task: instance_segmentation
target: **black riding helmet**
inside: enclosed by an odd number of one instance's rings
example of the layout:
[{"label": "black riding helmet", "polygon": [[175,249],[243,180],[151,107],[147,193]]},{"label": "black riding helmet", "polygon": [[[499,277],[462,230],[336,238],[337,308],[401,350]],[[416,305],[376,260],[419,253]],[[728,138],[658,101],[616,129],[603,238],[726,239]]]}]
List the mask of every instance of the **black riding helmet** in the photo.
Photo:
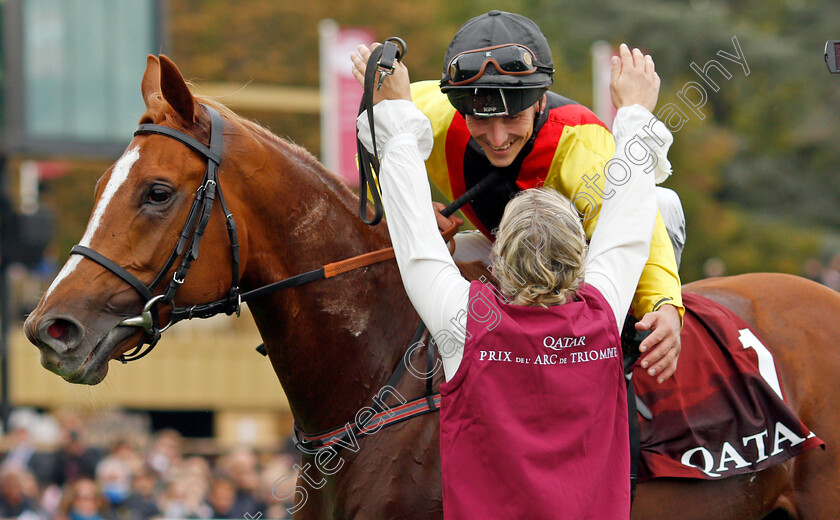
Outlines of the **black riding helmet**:
[{"label": "black riding helmet", "polygon": [[462,114],[483,117],[515,114],[536,103],[553,83],[553,62],[548,42],[536,24],[531,20],[518,14],[494,10],[467,21],[458,31],[446,51],[440,90],[447,94],[451,104]]}]

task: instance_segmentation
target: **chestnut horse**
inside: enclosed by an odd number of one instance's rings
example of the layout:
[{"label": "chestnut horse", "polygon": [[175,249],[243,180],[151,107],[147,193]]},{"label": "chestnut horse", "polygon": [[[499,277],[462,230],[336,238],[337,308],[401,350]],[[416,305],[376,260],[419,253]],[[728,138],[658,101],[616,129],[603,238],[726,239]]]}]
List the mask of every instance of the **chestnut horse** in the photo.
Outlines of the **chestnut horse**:
[{"label": "chestnut horse", "polygon": [[[765,518],[840,519],[840,385],[836,384],[840,369],[840,295],[811,282],[787,275],[755,274],[697,282],[685,288],[725,304],[757,331],[773,353],[793,410],[827,443],[827,450],[812,450],[781,465],[760,472],[713,481],[662,479],[639,484],[632,518],[741,520]],[[165,57],[149,57],[141,89],[147,109],[140,122],[171,127],[203,143],[211,142],[209,104],[222,113],[224,147],[217,180],[238,228],[240,285],[247,290],[390,245],[384,225],[368,227],[354,214],[359,199],[307,152],[211,102],[194,98],[175,65]],[[314,433],[348,424],[371,402],[400,363],[418,319],[404,292],[395,263],[391,260],[257,298],[249,304],[299,429]],[[171,136],[140,132],[96,185],[96,203],[81,245],[104,256],[147,285],[156,278],[176,244],[207,165],[207,159]],[[358,439],[358,445],[327,458],[303,455],[295,498],[300,506],[295,519],[442,518],[438,415],[427,413]],[[145,303],[130,284],[88,257],[73,254],[25,324],[26,335],[40,349],[43,366],[73,383],[96,384],[106,376],[108,363],[136,346],[143,331],[120,323],[137,313]],[[233,263],[225,216],[218,204],[211,211],[200,253],[174,297],[174,305],[184,306],[224,299],[229,293]],[[406,374],[395,389],[408,399],[424,395],[424,381]],[[418,350],[410,360],[421,367],[426,353]],[[166,268],[166,281],[176,267]]]}]

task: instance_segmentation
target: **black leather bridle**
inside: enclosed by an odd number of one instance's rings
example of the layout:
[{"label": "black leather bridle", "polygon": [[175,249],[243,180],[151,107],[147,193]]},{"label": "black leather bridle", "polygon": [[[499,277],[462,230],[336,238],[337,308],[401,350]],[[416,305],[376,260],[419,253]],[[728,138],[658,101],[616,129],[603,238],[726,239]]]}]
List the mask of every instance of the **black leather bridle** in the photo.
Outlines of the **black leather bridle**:
[{"label": "black leather bridle", "polygon": [[[103,255],[88,247],[78,244],[71,249],[71,253],[84,256],[99,264],[132,286],[146,302],[141,315],[123,320],[118,325],[140,327],[145,330],[141,341],[130,353],[126,353],[117,358],[124,363],[141,358],[150,352],[160,339],[162,332],[178,321],[196,316],[206,317],[223,312],[229,315],[234,313],[239,314],[242,301],[239,286],[239,248],[236,223],[225,202],[221,187],[218,182],[218,170],[222,160],[223,119],[215,109],[203,104],[210,117],[210,144],[205,145],[185,133],[165,126],[153,124],[140,124],[133,135],[157,134],[169,137],[182,143],[206,158],[207,163],[203,180],[198,189],[176,245],[164,265],[148,286],[125,269]],[[177,290],[183,283],[192,262],[198,258],[200,243],[210,218],[215,199],[217,195],[226,220],[232,259],[232,284],[226,298],[210,304],[185,308],[172,308],[169,322],[161,328],[158,310],[159,305],[172,305]],[[152,294],[181,255],[181,261],[163,293],[158,295]],[[143,351],[144,344],[149,346]]]},{"label": "black leather bridle", "polygon": [[[242,293],[239,286],[239,270],[240,258],[236,223],[225,201],[218,179],[218,172],[222,159],[223,119],[214,108],[202,104],[210,116],[210,144],[205,145],[183,132],[164,126],[152,124],[140,124],[133,135],[158,134],[177,140],[205,157],[207,161],[205,173],[175,247],[164,265],[148,286],[125,269],[103,255],[86,246],[76,244],[70,253],[84,256],[99,264],[132,286],[145,301],[141,315],[122,320],[117,326],[139,327],[145,330],[140,342],[133,350],[116,358],[124,363],[142,358],[151,351],[160,339],[161,333],[179,321],[196,318],[208,318],[221,313],[239,315],[242,303],[280,290],[339,275],[354,269],[393,259],[393,248],[387,248],[324,265],[316,269],[289,277]],[[198,258],[199,247],[217,196],[226,220],[232,260],[231,286],[226,297],[216,301],[184,307],[172,307],[167,325],[160,326],[159,305],[172,305],[177,290],[183,283],[192,262]],[[154,291],[181,255],[181,262],[162,294],[154,295]]]}]

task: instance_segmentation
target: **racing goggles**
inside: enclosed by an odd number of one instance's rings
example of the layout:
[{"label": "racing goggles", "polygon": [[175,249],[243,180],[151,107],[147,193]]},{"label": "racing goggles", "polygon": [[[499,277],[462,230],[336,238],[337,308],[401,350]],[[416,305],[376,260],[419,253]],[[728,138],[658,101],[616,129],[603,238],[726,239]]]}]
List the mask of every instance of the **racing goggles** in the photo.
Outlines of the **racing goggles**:
[{"label": "racing goggles", "polygon": [[453,57],[447,68],[448,74],[448,86],[459,86],[472,83],[482,76],[489,65],[493,65],[498,73],[512,76],[527,75],[538,71],[553,72],[553,69],[537,66],[535,54],[529,48],[519,44],[505,44],[462,52]]}]

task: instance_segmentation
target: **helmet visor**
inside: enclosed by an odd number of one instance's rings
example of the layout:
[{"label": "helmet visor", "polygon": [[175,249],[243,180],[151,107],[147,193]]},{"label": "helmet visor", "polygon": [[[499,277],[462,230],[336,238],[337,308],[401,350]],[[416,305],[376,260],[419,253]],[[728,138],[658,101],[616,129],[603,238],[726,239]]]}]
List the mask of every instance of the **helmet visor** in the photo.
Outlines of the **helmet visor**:
[{"label": "helmet visor", "polygon": [[478,117],[489,117],[513,115],[535,104],[542,96],[546,92],[546,88],[516,89],[492,88],[462,88],[448,90],[446,93],[450,102],[460,114]]},{"label": "helmet visor", "polygon": [[493,65],[499,74],[516,76],[531,74],[539,70],[543,72],[553,72],[553,69],[547,69],[536,64],[535,54],[527,47],[517,44],[506,44],[462,52],[453,57],[447,67],[448,77],[443,80],[450,86],[460,86],[472,83],[482,76],[489,65]]}]

